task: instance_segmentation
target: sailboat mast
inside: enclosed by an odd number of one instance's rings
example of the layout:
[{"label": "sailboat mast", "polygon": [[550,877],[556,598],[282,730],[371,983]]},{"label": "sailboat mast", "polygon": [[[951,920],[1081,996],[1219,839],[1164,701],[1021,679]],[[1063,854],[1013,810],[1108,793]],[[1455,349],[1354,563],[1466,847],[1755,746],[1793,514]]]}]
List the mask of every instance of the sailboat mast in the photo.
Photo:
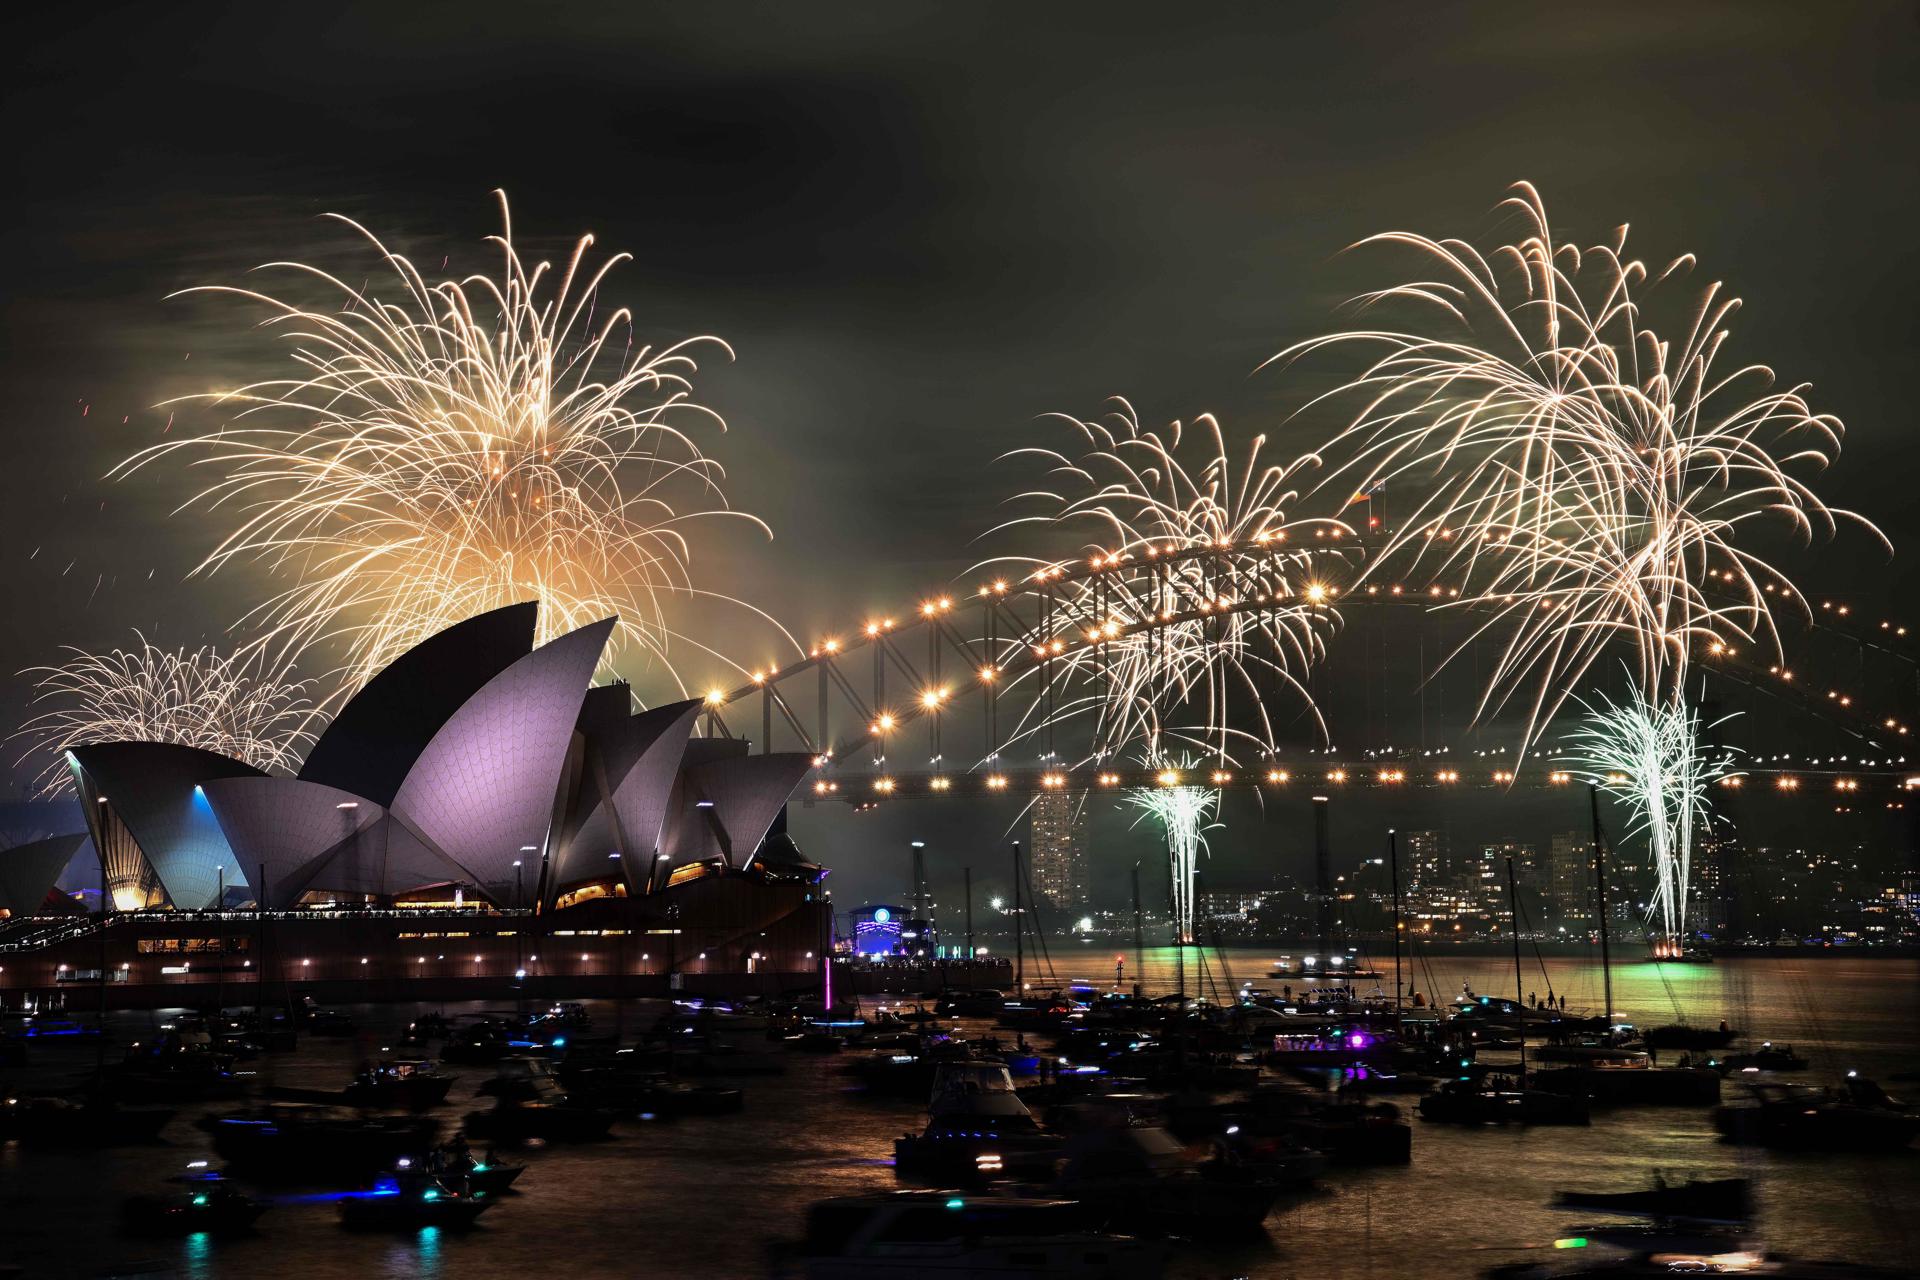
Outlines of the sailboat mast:
[{"label": "sailboat mast", "polygon": [[1389,829],[1389,857],[1393,912],[1394,978],[1395,982],[1394,1005],[1396,1016],[1402,1011],[1402,974],[1401,903],[1397,856],[1397,831]]},{"label": "sailboat mast", "polygon": [[1140,861],[1136,860],[1132,867],[1131,876],[1136,954],[1136,973],[1135,988],[1137,992],[1143,990],[1144,978],[1144,942],[1143,919],[1140,885]]},{"label": "sailboat mast", "polygon": [[1519,1079],[1521,1088],[1525,1088],[1526,1070],[1525,1048],[1526,1032],[1526,1008],[1523,989],[1524,983],[1519,928],[1518,895],[1512,856],[1508,856],[1506,860],[1507,876],[1509,888],[1515,977],[1516,981],[1516,1005],[1519,1012]]},{"label": "sailboat mast", "polygon": [[975,944],[975,933],[973,917],[973,902],[971,890],[971,867],[963,867],[964,881],[965,913],[965,925],[967,944],[969,971],[971,976],[971,967],[977,955]]},{"label": "sailboat mast", "polygon": [[1022,930],[1022,875],[1020,843],[1016,840],[1011,845],[1013,878],[1014,928],[1016,999],[1023,999],[1025,990]]},{"label": "sailboat mast", "polygon": [[1599,932],[1603,985],[1604,1016],[1606,1021],[1606,1034],[1611,1040],[1614,1015],[1611,982],[1609,934],[1610,924],[1607,894],[1605,844],[1597,803],[1597,786],[1589,784],[1591,826],[1599,919]]}]

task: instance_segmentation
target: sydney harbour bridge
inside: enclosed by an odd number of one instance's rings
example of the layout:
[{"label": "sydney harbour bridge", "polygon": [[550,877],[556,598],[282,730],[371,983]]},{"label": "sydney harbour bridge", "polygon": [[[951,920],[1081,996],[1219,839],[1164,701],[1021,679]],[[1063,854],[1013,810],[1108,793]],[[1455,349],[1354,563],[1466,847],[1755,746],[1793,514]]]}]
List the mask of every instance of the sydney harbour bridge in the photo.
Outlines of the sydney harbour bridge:
[{"label": "sydney harbour bridge", "polygon": [[[1075,567],[987,577],[970,590],[936,592],[817,639],[799,661],[755,668],[747,683],[707,692],[705,718],[712,733],[753,738],[762,752],[801,750],[816,755],[812,797],[855,804],[919,797],[1188,785],[1222,788],[1554,788],[1578,783],[1550,728],[1516,755],[1517,732],[1491,732],[1483,749],[1453,745],[1473,737],[1479,688],[1469,677],[1448,682],[1431,671],[1438,653],[1458,667],[1469,658],[1446,647],[1449,627],[1471,626],[1476,604],[1443,579],[1399,580],[1367,572],[1385,540],[1330,529],[1306,551],[1290,544],[1171,548],[1152,556],[1092,554]],[[1715,642],[1702,647],[1701,697],[1738,710],[1718,730],[1739,761],[1721,786],[1896,806],[1920,777],[1907,759],[1920,665],[1906,624],[1833,599],[1811,599],[1803,628],[1782,638],[1785,654]],[[1093,742],[1086,721],[1062,710],[1096,705],[1115,663],[1145,664],[1144,695],[1168,708],[1195,699],[1191,680],[1162,649],[1160,636],[1181,629],[1207,643],[1232,619],[1302,611],[1330,635],[1321,666],[1340,680],[1356,665],[1341,647],[1365,648],[1375,679],[1394,684],[1429,725],[1420,744],[1395,746],[1381,707],[1354,705],[1351,726],[1299,717],[1290,736],[1229,730],[1214,743],[1188,741],[1178,765],[1150,757],[1145,742]],[[1224,708],[1227,717],[1296,707],[1310,692],[1253,679]],[[1171,587],[1175,574],[1200,584],[1198,592]],[[1269,568],[1285,557],[1285,576]]]}]

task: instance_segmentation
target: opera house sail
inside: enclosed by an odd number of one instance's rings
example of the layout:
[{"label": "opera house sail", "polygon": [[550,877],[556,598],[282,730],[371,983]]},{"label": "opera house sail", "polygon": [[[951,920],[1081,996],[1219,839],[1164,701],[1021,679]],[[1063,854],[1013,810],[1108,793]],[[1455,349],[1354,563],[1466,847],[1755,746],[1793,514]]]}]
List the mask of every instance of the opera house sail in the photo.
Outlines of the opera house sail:
[{"label": "opera house sail", "polygon": [[[472,617],[424,641],[367,682],[319,736],[295,776],[274,776],[215,753],[159,742],[112,742],[76,747],[68,754],[88,827],[55,845],[0,852],[0,907],[13,917],[39,911],[62,867],[90,842],[106,893],[102,909],[159,930],[226,907],[316,926],[324,919],[426,918],[435,910],[538,916],[560,936],[562,918],[596,912],[590,937],[689,936],[702,928],[695,906],[715,922],[696,955],[769,959],[777,935],[794,938],[796,971],[824,944],[821,870],[790,852],[759,867],[754,860],[813,761],[800,753],[754,754],[745,739],[695,737],[700,704],[691,700],[635,712],[625,684],[590,687],[617,620],[593,622],[535,649],[537,607],[529,602]],[[403,963],[399,943],[412,936],[485,937],[485,930],[397,930],[384,967],[424,981],[447,952],[420,947]],[[485,947],[463,944],[470,975],[493,966]],[[650,943],[621,965],[658,966]],[[303,955],[298,978],[331,960]],[[673,927],[641,921],[646,912],[672,916]],[[355,957],[367,977],[375,958]],[[669,940],[667,964],[681,963]]]}]

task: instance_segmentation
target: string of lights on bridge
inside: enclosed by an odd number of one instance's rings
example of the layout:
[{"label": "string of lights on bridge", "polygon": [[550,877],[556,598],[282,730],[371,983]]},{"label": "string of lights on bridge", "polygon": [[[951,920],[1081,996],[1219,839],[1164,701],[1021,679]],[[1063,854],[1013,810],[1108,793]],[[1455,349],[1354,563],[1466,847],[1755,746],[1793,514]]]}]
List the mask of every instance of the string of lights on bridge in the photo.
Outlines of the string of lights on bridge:
[{"label": "string of lights on bridge", "polygon": [[[1461,588],[1437,583],[1369,582],[1351,592],[1317,577],[1290,593],[1219,594],[1180,611],[1162,609],[1130,623],[1113,616],[1073,633],[1058,633],[1023,647],[1036,665],[1165,624],[1194,621],[1229,611],[1289,606],[1315,609],[1358,602],[1428,607],[1461,599]],[[1195,784],[1282,787],[1308,775],[1275,765],[1249,771],[1223,767],[1178,776],[1171,769],[1137,774],[1101,768],[1085,774],[1050,768],[1022,773],[998,769],[962,775],[987,792]],[[1817,781],[1843,797],[1857,794],[1864,780],[1892,781],[1900,795],[1920,785],[1920,777],[1905,776],[1905,756],[1883,760],[1810,757],[1795,767],[1790,756],[1769,756],[1718,784],[1734,791],[1766,776],[1779,794],[1818,793]],[[1014,580],[1002,576],[978,585],[975,597],[990,604],[1015,593],[1093,577],[1145,560],[1165,565],[1232,552],[1232,542],[1220,540],[1196,546],[1145,546],[1140,553],[1095,551],[1081,565],[1047,564]],[[775,664],[751,671],[749,684],[733,691],[714,688],[705,697],[713,713],[801,669],[835,661],[898,634],[899,620],[885,615],[867,621],[850,640],[828,635],[811,646],[805,659],[784,669]],[[1360,764],[1320,770],[1314,777],[1332,787],[1350,784],[1513,787],[1524,776],[1513,770],[1410,769]],[[880,709],[866,729],[879,741],[922,715],[940,716],[961,692],[944,682],[915,690],[905,709]],[[1817,623],[1879,648],[1908,635],[1909,627],[1887,619],[1855,636],[1852,606],[1830,600],[1819,603]],[[888,774],[847,782],[852,791],[883,798],[916,788],[935,795],[954,791],[955,775],[937,772],[923,775]],[[1871,717],[1856,707],[1856,694],[1829,687],[1824,700],[1875,730],[1908,737],[1911,727],[1898,716]],[[1792,667],[1773,662],[1763,672],[1777,687],[1813,702],[1820,699]],[[926,597],[907,619],[936,625],[951,616],[957,605],[952,594]],[[1335,524],[1313,530],[1313,538],[1343,555],[1366,547],[1347,527]],[[973,673],[978,688],[1005,681],[1016,672],[1006,661],[987,661]],[[1703,656],[1727,664],[1740,660],[1741,646],[1717,637],[1703,646]],[[1257,549],[1300,554],[1285,530],[1251,537]],[[813,792],[822,797],[851,798],[839,779],[819,778]],[[1568,786],[1574,775],[1548,767],[1544,785]],[[821,744],[815,765],[824,769],[833,763],[832,744]],[[1450,541],[1454,530],[1430,530],[1427,537]],[[1762,674],[1757,663],[1743,668],[1751,678]],[[1500,541],[1502,535],[1481,533],[1482,541]],[[1543,610],[1566,606],[1543,599]],[[1769,582],[1764,591],[1785,595]]]}]

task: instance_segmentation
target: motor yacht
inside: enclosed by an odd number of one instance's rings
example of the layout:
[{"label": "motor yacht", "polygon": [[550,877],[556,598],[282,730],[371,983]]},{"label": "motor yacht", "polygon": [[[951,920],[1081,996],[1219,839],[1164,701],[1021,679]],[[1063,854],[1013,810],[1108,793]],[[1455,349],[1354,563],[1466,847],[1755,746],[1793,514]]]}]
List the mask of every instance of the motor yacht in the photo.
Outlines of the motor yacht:
[{"label": "motor yacht", "polygon": [[809,1211],[804,1239],[775,1253],[775,1274],[805,1280],[926,1280],[937,1277],[971,1280],[1150,1280],[1163,1274],[1166,1246],[1088,1228],[1086,1209],[1071,1200],[977,1196],[946,1191],[910,1191],[824,1200]]},{"label": "motor yacht", "polygon": [[1063,1138],[1043,1131],[1014,1088],[1006,1064],[976,1059],[939,1064],[930,1098],[928,1123],[919,1135],[904,1135],[895,1141],[895,1165],[898,1176],[925,1179],[991,1180],[1002,1176],[1046,1179],[1064,1149]]}]

